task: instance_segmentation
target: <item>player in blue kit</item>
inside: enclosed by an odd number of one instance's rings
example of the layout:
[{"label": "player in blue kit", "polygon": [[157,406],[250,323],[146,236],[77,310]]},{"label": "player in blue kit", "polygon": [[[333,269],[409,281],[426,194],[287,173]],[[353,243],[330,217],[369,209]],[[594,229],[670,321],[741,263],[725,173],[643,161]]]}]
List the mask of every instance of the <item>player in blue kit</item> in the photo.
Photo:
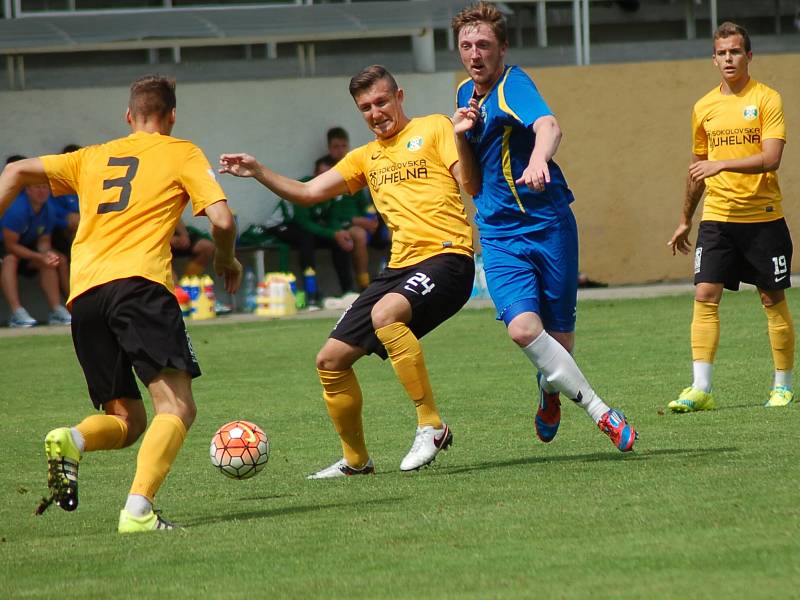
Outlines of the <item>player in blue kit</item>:
[{"label": "player in blue kit", "polygon": [[549,443],[557,433],[561,416],[559,392],[582,407],[621,452],[632,451],[637,434],[620,411],[609,408],[591,387],[572,357],[577,300],[578,248],[577,226],[570,205],[574,198],[559,167],[553,160],[562,135],[558,123],[528,75],[518,67],[503,64],[507,43],[505,19],[493,5],[482,2],[461,11],[452,22],[462,62],[470,77],[459,86],[454,122],[459,159],[464,167],[480,171],[482,185],[474,200],[477,209],[476,222],[480,233],[487,284],[497,311],[497,318],[505,323],[509,335],[536,367],[540,390],[535,426],[539,439]]}]

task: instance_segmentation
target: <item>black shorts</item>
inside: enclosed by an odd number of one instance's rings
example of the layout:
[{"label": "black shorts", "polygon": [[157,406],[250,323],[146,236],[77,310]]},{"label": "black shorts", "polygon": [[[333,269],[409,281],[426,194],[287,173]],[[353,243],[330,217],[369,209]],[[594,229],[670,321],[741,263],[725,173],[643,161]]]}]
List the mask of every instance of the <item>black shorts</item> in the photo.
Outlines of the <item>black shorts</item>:
[{"label": "black shorts", "polygon": [[453,253],[446,253],[434,256],[410,267],[396,269],[387,268],[363,291],[352,305],[344,312],[331,333],[330,337],[365,350],[367,354],[375,353],[383,359],[387,359],[387,352],[375,333],[371,316],[372,307],[389,292],[399,293],[409,300],[412,308],[412,317],[408,325],[417,338],[421,338],[452,316],[468,301],[472,290],[474,277],[474,260],[470,257]]},{"label": "black shorts", "polygon": [[142,399],[132,369],[144,384],[149,385],[165,367],[183,371],[196,378],[201,373],[175,296],[162,285],[142,278],[129,278],[114,281],[94,288],[79,296],[72,302],[72,337],[77,356],[84,372],[92,402],[98,408],[108,401],[120,398]]},{"label": "black shorts", "polygon": [[[30,261],[26,259],[18,259],[18,268],[17,272],[19,276],[24,276],[27,278],[31,278],[39,274],[39,268]],[[2,241],[0,241],[0,262],[10,253],[6,251]],[[37,247],[24,246],[33,252],[38,252]]]},{"label": "black shorts", "polygon": [[695,254],[695,272],[694,283],[721,283],[729,290],[738,291],[740,282],[750,283],[763,290],[777,290],[789,288],[793,245],[784,218],[772,221],[751,223],[736,223],[713,221],[701,221],[699,228]]}]

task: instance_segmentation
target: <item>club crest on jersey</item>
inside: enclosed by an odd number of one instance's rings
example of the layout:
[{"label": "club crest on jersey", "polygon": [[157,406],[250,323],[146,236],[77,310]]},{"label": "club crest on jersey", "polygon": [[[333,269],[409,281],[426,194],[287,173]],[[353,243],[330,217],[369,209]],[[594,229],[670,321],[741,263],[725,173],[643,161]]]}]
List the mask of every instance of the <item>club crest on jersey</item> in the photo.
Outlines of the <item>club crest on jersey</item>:
[{"label": "club crest on jersey", "polygon": [[746,121],[750,121],[755,120],[758,116],[758,109],[756,105],[749,105],[744,108],[743,116]]},{"label": "club crest on jersey", "polygon": [[413,137],[407,142],[406,147],[410,152],[415,152],[421,149],[423,145],[423,138],[420,136]]}]

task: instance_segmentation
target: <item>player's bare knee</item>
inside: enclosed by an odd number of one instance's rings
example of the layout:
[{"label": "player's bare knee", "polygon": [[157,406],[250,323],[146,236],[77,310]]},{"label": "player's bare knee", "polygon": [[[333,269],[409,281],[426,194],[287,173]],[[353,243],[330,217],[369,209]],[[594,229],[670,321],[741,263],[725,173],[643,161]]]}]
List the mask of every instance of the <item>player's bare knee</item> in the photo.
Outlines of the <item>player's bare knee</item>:
[{"label": "player's bare knee", "polygon": [[758,289],[762,305],[766,308],[774,306],[785,300],[785,294],[784,290],[766,290]]},{"label": "player's bare knee", "polygon": [[321,348],[316,357],[316,366],[317,370],[330,371],[342,370],[339,368],[340,362],[338,356],[330,350],[328,343]]},{"label": "player's bare knee", "polygon": [[349,229],[351,236],[355,242],[359,242],[363,244],[366,244],[367,235],[366,231],[360,226],[353,226]]},{"label": "player's bare knee", "polygon": [[538,320],[524,319],[514,319],[508,326],[507,330],[510,337],[519,347],[524,348],[531,344],[543,331],[541,324]]},{"label": "player's bare knee", "polygon": [[377,305],[371,310],[371,317],[374,329],[378,329],[394,323],[398,322],[397,315],[386,307],[381,307]]}]

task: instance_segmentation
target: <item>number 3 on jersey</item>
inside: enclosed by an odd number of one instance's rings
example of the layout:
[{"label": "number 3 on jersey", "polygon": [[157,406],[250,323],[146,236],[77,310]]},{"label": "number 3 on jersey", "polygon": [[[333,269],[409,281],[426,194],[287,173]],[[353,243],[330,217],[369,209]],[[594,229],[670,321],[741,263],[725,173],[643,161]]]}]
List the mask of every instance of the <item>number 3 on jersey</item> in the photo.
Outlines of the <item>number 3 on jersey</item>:
[{"label": "number 3 on jersey", "polygon": [[419,294],[423,296],[428,294],[434,289],[435,285],[428,276],[423,273],[418,272],[408,279],[404,288],[405,289]]},{"label": "number 3 on jersey", "polygon": [[140,160],[136,157],[109,157],[108,166],[123,166],[128,168],[123,177],[103,180],[103,189],[106,190],[116,187],[121,188],[119,199],[115,202],[102,203],[98,205],[97,214],[105,214],[111,212],[119,212],[125,210],[129,202],[131,193],[131,183],[137,172]]}]

